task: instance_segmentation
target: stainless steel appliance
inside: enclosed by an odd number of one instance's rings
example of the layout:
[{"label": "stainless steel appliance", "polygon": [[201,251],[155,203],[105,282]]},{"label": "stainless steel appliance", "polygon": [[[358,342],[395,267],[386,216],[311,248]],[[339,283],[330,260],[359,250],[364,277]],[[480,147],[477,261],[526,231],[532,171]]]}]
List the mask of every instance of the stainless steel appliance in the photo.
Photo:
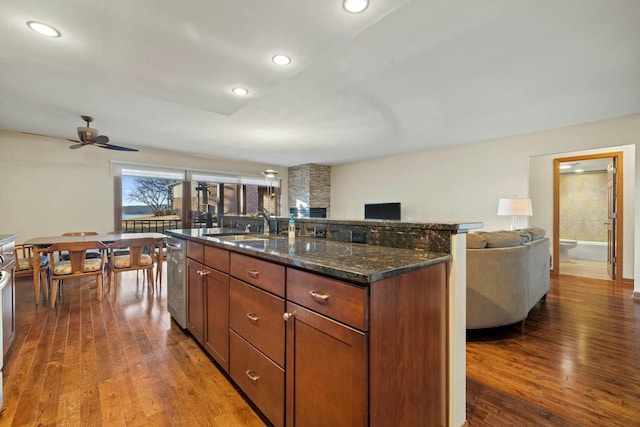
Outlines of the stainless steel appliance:
[{"label": "stainless steel appliance", "polygon": [[186,241],[173,238],[167,238],[167,301],[168,311],[177,323],[183,328],[187,328],[187,298],[186,275]]},{"label": "stainless steel appliance", "polygon": [[14,280],[15,256],[14,258],[15,235],[0,235],[0,409],[3,404],[3,379],[4,357],[6,352],[12,343],[15,331],[15,301],[14,296],[15,284]]}]

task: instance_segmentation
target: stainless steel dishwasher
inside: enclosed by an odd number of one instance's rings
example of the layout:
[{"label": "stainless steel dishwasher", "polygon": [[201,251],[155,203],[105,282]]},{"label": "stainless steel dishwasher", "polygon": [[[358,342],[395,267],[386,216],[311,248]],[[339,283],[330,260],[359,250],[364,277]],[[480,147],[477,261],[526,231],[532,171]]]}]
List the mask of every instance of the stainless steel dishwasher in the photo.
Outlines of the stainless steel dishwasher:
[{"label": "stainless steel dishwasher", "polygon": [[187,327],[187,297],[186,274],[186,241],[173,238],[167,238],[167,293],[168,291],[167,301],[168,311],[174,319],[183,329]]}]

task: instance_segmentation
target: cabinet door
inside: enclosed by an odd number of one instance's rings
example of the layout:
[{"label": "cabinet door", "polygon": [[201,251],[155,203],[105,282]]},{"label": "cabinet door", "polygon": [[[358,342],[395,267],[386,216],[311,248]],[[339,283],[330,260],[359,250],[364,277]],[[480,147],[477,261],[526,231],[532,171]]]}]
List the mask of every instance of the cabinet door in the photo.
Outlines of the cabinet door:
[{"label": "cabinet door", "polygon": [[367,425],[367,399],[365,355],[366,337],[364,333],[341,324],[321,315],[289,302],[287,306],[287,312],[290,316],[287,322],[286,403],[286,426],[356,426],[361,427]]},{"label": "cabinet door", "polygon": [[201,272],[206,269],[203,265],[191,259],[187,259],[187,276],[188,300],[187,327],[194,337],[202,344],[204,339],[204,314],[205,310],[204,297],[204,280]]},{"label": "cabinet door", "polygon": [[221,272],[211,269],[206,269],[211,272],[205,276],[205,290],[207,305],[206,313],[207,325],[205,332],[204,346],[207,351],[222,367],[227,373],[229,369],[229,276]]}]

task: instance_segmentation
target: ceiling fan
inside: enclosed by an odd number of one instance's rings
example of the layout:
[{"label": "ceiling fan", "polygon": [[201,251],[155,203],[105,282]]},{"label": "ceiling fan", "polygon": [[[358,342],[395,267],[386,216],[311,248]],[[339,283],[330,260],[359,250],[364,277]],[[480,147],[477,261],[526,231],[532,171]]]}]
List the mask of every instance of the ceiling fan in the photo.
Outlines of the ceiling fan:
[{"label": "ceiling fan", "polygon": [[87,126],[85,127],[77,127],[78,140],[67,139],[70,141],[78,143],[68,147],[71,149],[77,149],[87,145],[93,145],[99,147],[114,150],[136,152],[140,150],[111,144],[109,144],[109,138],[105,135],[100,135],[98,130],[90,127],[90,124],[95,118],[86,115],[82,115],[81,118],[86,122]]}]

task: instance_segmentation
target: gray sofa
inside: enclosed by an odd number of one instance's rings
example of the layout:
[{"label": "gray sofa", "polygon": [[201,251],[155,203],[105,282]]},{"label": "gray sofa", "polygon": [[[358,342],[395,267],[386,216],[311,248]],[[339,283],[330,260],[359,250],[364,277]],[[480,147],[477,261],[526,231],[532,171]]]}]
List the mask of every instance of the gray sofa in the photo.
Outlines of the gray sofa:
[{"label": "gray sofa", "polygon": [[522,328],[530,310],[540,301],[545,299],[550,285],[550,243],[548,238],[544,237],[544,230],[536,227],[530,227],[522,230],[510,231],[469,233],[467,237],[467,298],[466,325],[467,329],[476,329],[518,324]]}]

